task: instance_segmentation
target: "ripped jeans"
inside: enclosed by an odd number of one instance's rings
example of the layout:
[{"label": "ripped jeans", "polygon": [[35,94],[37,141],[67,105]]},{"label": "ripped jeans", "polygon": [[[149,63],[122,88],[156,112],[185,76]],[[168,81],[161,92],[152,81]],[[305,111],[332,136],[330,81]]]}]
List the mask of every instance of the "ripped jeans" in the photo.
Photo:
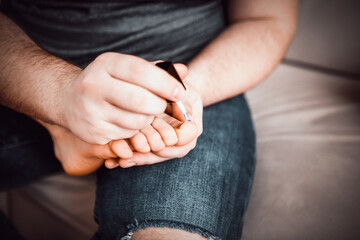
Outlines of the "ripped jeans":
[{"label": "ripped jeans", "polygon": [[[131,239],[132,233],[139,229],[151,226],[183,229],[190,232],[198,233],[207,238],[236,240],[240,239],[243,222],[243,217],[247,204],[253,177],[255,162],[255,137],[249,110],[244,95],[239,96],[211,106],[204,109],[204,131],[198,140],[197,145],[187,156],[157,164],[126,169],[118,168],[109,170],[104,167],[98,170],[97,188],[94,217],[99,226],[98,230],[92,239],[101,240],[113,239],[122,240]],[[53,153],[51,139],[43,128],[33,121],[22,115],[1,107],[0,154],[0,190],[16,187],[60,170],[60,165]]]},{"label": "ripped jeans", "polygon": [[243,216],[246,208],[253,177],[255,162],[255,137],[249,111],[244,96],[242,95],[204,109],[204,131],[198,140],[197,145],[187,156],[158,164],[126,169],[117,168],[113,170],[102,168],[98,171],[98,175],[95,210],[95,219],[100,226],[94,238],[103,240],[112,239],[118,239],[138,229],[150,226],[178,228],[197,233],[207,238],[239,240],[241,235]]}]

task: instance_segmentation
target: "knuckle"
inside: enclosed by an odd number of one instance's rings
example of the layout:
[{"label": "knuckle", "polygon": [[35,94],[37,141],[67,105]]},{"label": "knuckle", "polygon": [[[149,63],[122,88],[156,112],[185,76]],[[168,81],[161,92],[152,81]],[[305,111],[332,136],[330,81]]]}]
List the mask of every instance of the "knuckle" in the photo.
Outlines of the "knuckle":
[{"label": "knuckle", "polygon": [[83,117],[88,119],[92,128],[96,128],[98,125],[97,121],[99,112],[98,112],[96,107],[93,105],[86,102],[83,105],[84,116]]},{"label": "knuckle", "polygon": [[80,83],[80,93],[86,93],[90,91],[92,91],[92,90],[97,88],[97,84],[95,80],[94,82],[94,78],[91,77],[87,75],[85,76],[84,77]]},{"label": "knuckle", "polygon": [[108,52],[104,52],[106,53],[103,53],[97,56],[93,62],[96,64],[106,64],[107,61],[108,63],[109,58],[113,57],[112,56],[112,53]]},{"label": "knuckle", "polygon": [[136,78],[141,78],[145,79],[149,72],[148,68],[148,64],[146,64],[146,61],[140,58],[133,58],[129,61],[131,61],[129,65],[129,73]]},{"label": "knuckle", "polygon": [[95,127],[91,126],[87,129],[88,135],[91,137],[89,138],[94,140],[93,141],[97,138],[95,136],[97,135],[97,131],[96,131]]}]

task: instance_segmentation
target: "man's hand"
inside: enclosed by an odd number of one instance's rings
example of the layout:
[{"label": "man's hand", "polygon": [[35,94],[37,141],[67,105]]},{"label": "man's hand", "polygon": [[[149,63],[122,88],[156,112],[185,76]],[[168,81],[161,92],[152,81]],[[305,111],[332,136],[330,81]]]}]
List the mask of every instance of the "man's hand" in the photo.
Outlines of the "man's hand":
[{"label": "man's hand", "polygon": [[0,12],[0,74],[0,104],[39,120],[65,127],[83,140],[95,144],[104,144],[112,140],[132,137],[136,132],[152,122],[153,117],[163,112],[166,106],[166,100],[175,101],[181,100],[184,95],[184,89],[178,81],[152,63],[138,57],[116,53],[105,53],[96,58],[85,70],[79,68],[43,50],[32,41],[16,24]]},{"label": "man's hand", "polygon": [[[54,148],[56,156],[62,164],[63,168],[68,175],[84,175],[96,171],[103,164],[105,159],[107,159],[105,165],[109,168],[113,168],[119,165],[122,167],[129,167],[135,165],[141,165],[152,164],[164,161],[170,159],[184,156],[196,146],[197,137],[202,133],[202,103],[199,95],[194,92],[190,86],[187,86],[187,91],[186,96],[183,102],[192,119],[192,122],[181,122],[184,121],[181,111],[173,104],[172,113],[176,118],[170,116],[164,113],[156,117],[153,123],[154,127],[162,136],[161,142],[168,143],[174,146],[168,146],[157,152],[133,152],[130,141],[121,139],[102,145],[90,144],[80,139],[65,128],[56,125],[52,125],[39,121],[49,131],[54,143]],[[164,135],[170,131],[164,127],[168,128],[170,125],[175,132],[177,139],[172,139],[164,140]],[[151,134],[141,130],[145,133],[144,135],[147,139],[151,139]]]},{"label": "man's hand", "polygon": [[[173,146],[168,146],[159,151],[153,151],[135,152],[131,158],[109,159],[106,160],[105,165],[109,168],[120,166],[125,168],[128,167],[152,164],[175,158],[183,157],[189,153],[196,145],[197,139],[202,132],[202,118],[203,108],[201,99],[198,93],[196,93],[190,85],[187,85],[187,91],[183,101],[192,120],[189,122],[182,122],[185,120],[181,112],[174,103],[172,115],[177,118],[170,117],[167,113],[157,117],[159,117],[174,128],[178,138],[178,142]],[[149,140],[152,136],[144,136]],[[116,151],[113,147],[112,151]]]},{"label": "man's hand", "polygon": [[68,89],[68,94],[62,107],[64,121],[63,125],[86,142],[96,144],[105,144],[113,140],[129,138],[136,134],[139,130],[150,124],[153,120],[155,116],[164,112],[167,104],[165,99],[172,101],[176,101],[182,99],[184,95],[184,90],[180,83],[164,71],[153,64],[143,59],[134,56],[116,53],[105,53],[96,58],[89,66],[75,77],[70,83]]}]

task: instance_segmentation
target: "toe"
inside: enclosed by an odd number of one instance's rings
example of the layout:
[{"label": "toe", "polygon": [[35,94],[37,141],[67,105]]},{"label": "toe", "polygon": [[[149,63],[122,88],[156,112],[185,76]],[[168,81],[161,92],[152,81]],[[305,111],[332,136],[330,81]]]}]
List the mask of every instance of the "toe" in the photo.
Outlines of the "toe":
[{"label": "toe", "polygon": [[160,118],[156,117],[153,122],[152,125],[154,128],[160,135],[162,139],[166,146],[171,146],[175,145],[178,141],[177,134],[174,128],[164,120]]},{"label": "toe", "polygon": [[131,158],[133,154],[133,153],[131,149],[126,141],[122,139],[118,140],[116,140],[111,142],[110,145],[112,151],[120,158]]},{"label": "toe", "polygon": [[181,146],[185,145],[189,143],[194,140],[197,136],[198,132],[197,127],[194,122],[188,121],[186,122],[185,122],[179,127],[175,129],[176,132],[178,137],[178,141],[176,145]]},{"label": "toe", "polygon": [[165,148],[165,145],[159,133],[154,129],[152,125],[150,125],[141,130],[140,132],[144,134],[149,144],[152,151],[159,151]]},{"label": "toe", "polygon": [[136,151],[142,153],[146,153],[151,151],[150,146],[147,139],[143,133],[139,132],[137,134],[130,139],[131,144]]}]

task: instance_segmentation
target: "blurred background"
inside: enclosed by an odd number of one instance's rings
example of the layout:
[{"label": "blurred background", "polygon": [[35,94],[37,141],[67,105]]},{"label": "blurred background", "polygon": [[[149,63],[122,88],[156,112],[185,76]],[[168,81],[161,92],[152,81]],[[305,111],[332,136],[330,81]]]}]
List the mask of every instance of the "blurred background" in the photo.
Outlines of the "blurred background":
[{"label": "blurred background", "polygon": [[[360,1],[352,0],[302,0],[300,3],[298,29],[293,42],[284,60],[274,72],[260,85],[247,93],[257,131],[257,142],[258,152],[256,174],[245,223],[242,240],[300,240],[307,239],[326,240],[339,239],[356,240],[360,238],[360,151]],[[97,227],[92,218],[92,208],[94,203],[95,181],[94,176],[75,178],[59,174],[23,188],[0,194],[0,208],[8,214],[25,239],[89,239]]]},{"label": "blurred background", "polygon": [[273,240],[324,239],[346,239],[351,240],[360,239],[360,190],[359,186],[360,178],[360,17],[360,1],[350,0],[305,0],[300,1],[297,33],[283,61],[268,79],[247,94],[252,110],[257,132],[258,153],[255,179],[244,228],[243,239],[250,240],[269,239]]}]

